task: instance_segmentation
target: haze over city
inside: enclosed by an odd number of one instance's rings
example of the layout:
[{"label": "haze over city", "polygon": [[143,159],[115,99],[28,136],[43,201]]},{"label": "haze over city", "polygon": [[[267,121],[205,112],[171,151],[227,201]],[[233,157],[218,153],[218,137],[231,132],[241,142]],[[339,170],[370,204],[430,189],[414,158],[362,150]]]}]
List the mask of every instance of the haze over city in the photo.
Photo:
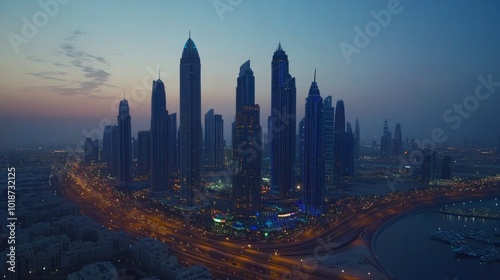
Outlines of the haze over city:
[{"label": "haze over city", "polygon": [[[181,50],[190,30],[199,50],[202,67],[202,114],[212,108],[225,119],[225,138],[230,144],[230,124],[234,117],[236,77],[241,64],[249,58],[256,77],[256,103],[260,104],[262,121],[270,114],[270,63],[272,54],[280,41],[290,60],[290,72],[297,80],[297,120],[303,117],[305,100],[314,70],[317,69],[317,82],[323,96],[332,95],[334,100],[343,99],[346,105],[346,120],[352,123],[358,118],[363,132],[361,141],[379,140],[384,119],[388,119],[392,131],[397,120],[401,123],[404,136],[422,140],[430,137],[434,128],[443,128],[452,143],[462,143],[464,137],[478,139],[483,143],[494,143],[496,139],[500,121],[494,117],[499,100],[498,89],[474,111],[455,129],[456,120],[445,122],[442,115],[456,104],[463,104],[466,97],[474,94],[480,76],[493,81],[500,80],[498,44],[500,40],[493,27],[500,24],[498,16],[500,5],[494,1],[398,1],[397,11],[368,43],[346,58],[340,46],[345,43],[355,47],[356,26],[363,30],[374,18],[372,13],[387,10],[389,1],[333,1],[293,2],[235,1],[235,6],[217,6],[215,1],[151,1],[139,6],[130,1],[84,2],[70,1],[60,5],[58,11],[45,22],[39,19],[31,38],[23,35],[24,18],[33,24],[33,16],[44,9],[35,2],[4,2],[0,4],[2,15],[0,30],[1,65],[0,94],[5,101],[0,104],[0,120],[7,132],[0,141],[2,147],[14,147],[19,144],[56,143],[76,142],[83,138],[82,130],[97,129],[103,117],[115,121],[118,102],[124,94],[130,101],[133,134],[149,127],[151,81],[160,75],[166,85],[168,112],[179,112],[179,85],[178,64]],[[23,37],[26,41],[12,41],[12,33]],[[459,113],[453,112],[448,116],[456,117]]]},{"label": "haze over city", "polygon": [[312,280],[357,279],[388,280],[497,279],[500,274],[500,121],[497,113],[500,102],[499,1],[402,0],[350,1],[346,0],[300,1],[196,0],[174,1],[97,1],[39,0],[0,2],[0,122],[3,126],[0,141],[0,244],[0,274],[7,280],[119,280],[304,279]]}]

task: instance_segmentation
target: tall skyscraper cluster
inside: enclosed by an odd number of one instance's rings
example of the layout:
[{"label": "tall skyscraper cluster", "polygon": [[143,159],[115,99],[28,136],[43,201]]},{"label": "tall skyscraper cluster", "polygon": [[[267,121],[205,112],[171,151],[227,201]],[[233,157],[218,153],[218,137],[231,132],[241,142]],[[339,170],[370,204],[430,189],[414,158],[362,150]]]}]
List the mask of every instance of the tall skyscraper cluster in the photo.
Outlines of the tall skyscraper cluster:
[{"label": "tall skyscraper cluster", "polygon": [[[271,114],[268,119],[268,132],[270,152],[270,180],[271,194],[287,199],[296,193],[296,171],[300,172],[303,184],[303,200],[306,212],[313,215],[321,213],[321,206],[326,186],[333,186],[336,180],[353,175],[355,153],[359,157],[359,123],[357,119],[355,133],[345,120],[345,110],[343,100],[338,100],[334,109],[332,96],[322,99],[316,80],[316,70],[305,105],[305,116],[300,123],[298,140],[296,133],[296,93],[295,78],[290,75],[288,57],[280,43],[274,53],[271,62]],[[197,204],[196,193],[201,187],[201,173],[203,166],[207,171],[224,168],[226,156],[222,116],[211,109],[204,115],[204,134],[201,119],[201,61],[195,42],[189,37],[184,46],[180,61],[180,122],[177,131],[177,114],[169,114],[167,109],[165,83],[159,78],[152,83],[151,109],[151,125],[149,131],[138,131],[136,149],[137,156],[137,174],[150,180],[152,190],[156,193],[167,193],[173,189],[175,180],[179,178],[181,202],[190,206]],[[236,82],[235,118],[232,127],[231,165],[234,169],[233,182],[234,212],[239,218],[257,218],[262,202],[262,159],[263,149],[262,128],[260,122],[260,106],[255,103],[255,78],[249,60],[241,65]],[[107,126],[104,133],[103,156],[112,174],[125,184],[130,184],[132,175],[131,168],[132,150],[130,125],[131,121],[128,103],[125,99],[120,102],[117,126]]]},{"label": "tall skyscraper cluster", "polygon": [[400,155],[404,150],[403,139],[401,129],[401,124],[396,121],[394,138],[392,140],[392,134],[388,124],[387,118],[384,122],[383,134],[381,138],[380,152],[382,156],[396,155]]}]

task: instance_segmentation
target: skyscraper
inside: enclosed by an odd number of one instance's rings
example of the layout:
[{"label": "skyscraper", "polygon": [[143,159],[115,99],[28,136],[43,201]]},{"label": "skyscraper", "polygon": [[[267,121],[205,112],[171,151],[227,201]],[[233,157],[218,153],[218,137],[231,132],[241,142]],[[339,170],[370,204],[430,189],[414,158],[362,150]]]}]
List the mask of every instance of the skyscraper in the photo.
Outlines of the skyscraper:
[{"label": "skyscraper", "polygon": [[343,172],[343,176],[353,176],[354,166],[355,141],[355,137],[352,128],[351,124],[348,122],[346,124],[346,132],[344,133],[343,140],[343,147],[344,151],[342,157]]},{"label": "skyscraper", "polygon": [[305,205],[306,213],[313,215],[321,214],[322,193],[324,186],[325,178],[324,169],[325,171],[324,154],[324,137],[323,114],[323,102],[316,81],[316,72],[315,70],[314,79],[310,88],[305,107],[305,127],[303,169],[302,173],[304,190],[303,201]]},{"label": "skyscraper", "polygon": [[399,122],[397,122],[395,128],[395,133],[393,141],[392,149],[392,153],[395,155],[399,155],[402,153],[403,149],[403,143],[401,130],[401,126]]},{"label": "skyscraper", "polygon": [[214,133],[214,109],[210,109],[205,113],[204,120],[204,137],[203,148],[204,146],[203,154],[204,164],[209,167],[213,167],[214,157],[214,140],[215,142]]},{"label": "skyscraper", "polygon": [[222,115],[214,114],[214,110],[210,109],[205,115],[205,146],[204,153],[205,163],[208,168],[222,168],[224,165],[224,149],[223,126],[223,122]]},{"label": "skyscraper", "polygon": [[348,122],[348,131],[346,131],[345,114],[345,109],[343,100],[338,100],[336,104],[335,121],[334,146],[334,173],[336,177],[353,176],[354,172],[354,136],[351,125]]},{"label": "skyscraper", "polygon": [[424,158],[423,162],[421,166],[421,177],[424,182],[429,182],[435,179],[436,179],[435,176],[436,152],[435,150],[428,148],[423,148],[422,151]]},{"label": "skyscraper", "polygon": [[[176,112],[168,115],[168,154],[169,156],[168,161],[169,165],[169,169],[172,179],[175,179],[178,175],[179,170],[178,143],[177,116]],[[172,181],[168,186],[173,186]]]},{"label": "skyscraper", "polygon": [[335,125],[334,121],[335,113],[334,109],[333,104],[332,96],[329,96],[324,99],[323,112],[324,126],[323,130],[324,134],[324,150],[325,158],[324,156],[325,166],[325,185],[329,186],[333,186],[334,182],[334,139]]},{"label": "skyscraper", "polygon": [[388,124],[387,119],[385,119],[383,132],[383,136],[381,138],[381,154],[384,156],[391,154],[392,140],[392,136],[391,132],[388,127]]},{"label": "skyscraper", "polygon": [[[106,125],[104,129],[103,138],[102,158],[107,164],[107,166],[108,172],[116,176],[115,171],[115,169],[113,165],[115,161],[114,159],[113,161],[114,155],[113,150],[113,146],[117,144],[116,138],[117,134],[116,129],[117,131],[117,126],[115,125]],[[113,143],[116,142],[115,144]]]},{"label": "skyscraper", "polygon": [[151,159],[151,131],[139,131],[138,134],[138,174],[145,177],[149,178],[150,173]]},{"label": "skyscraper", "polygon": [[[255,78],[252,70],[250,67],[250,59],[240,66],[239,75],[237,79],[236,96],[236,103],[235,122],[237,118],[238,118],[238,114],[243,112],[243,107],[247,105],[255,105]],[[238,145],[244,141],[244,139],[240,139],[236,137],[235,128],[235,123],[232,123],[232,140],[233,156],[235,155],[234,151],[237,149]]]},{"label": "skyscraper", "polygon": [[360,130],[359,121],[360,120],[356,119],[355,128],[355,153],[355,159],[358,160],[359,160],[360,156]]},{"label": "skyscraper", "polygon": [[338,176],[342,176],[342,170],[343,170],[342,166],[343,144],[342,140],[343,138],[343,134],[345,131],[345,112],[343,100],[338,100],[336,103],[335,119],[334,134],[334,175]]},{"label": "skyscraper", "polygon": [[294,167],[295,163],[296,111],[296,92],[295,79],[289,73],[289,67],[288,58],[280,43],[277,49],[274,53],[272,61],[271,102],[270,138],[271,142],[271,191],[279,193],[283,197],[290,197],[291,191],[295,184],[295,176]]},{"label": "skyscraper", "polygon": [[261,183],[262,153],[261,148],[262,144],[260,120],[260,109],[259,105],[244,105],[241,112],[238,113],[235,123],[235,136],[242,140],[234,151],[233,158],[236,162],[237,168],[236,174],[233,178],[233,193],[235,200],[235,214],[240,217],[244,217],[248,218],[257,216],[261,203]]},{"label": "skyscraper", "polygon": [[338,132],[345,132],[345,111],[344,104],[343,100],[338,100],[336,104],[335,121],[335,131]]},{"label": "skyscraper", "polygon": [[180,145],[180,172],[181,198],[183,202],[189,205],[193,205],[193,189],[199,189],[200,185],[200,172],[202,164],[202,136],[201,113],[201,65],[197,47],[190,37],[189,37],[184,46],[180,63],[180,137],[179,141]]},{"label": "skyscraper", "polygon": [[243,107],[246,105],[255,105],[255,79],[254,74],[250,66],[250,59],[240,66],[239,75],[237,79],[236,96],[236,114],[239,112],[243,112]]},{"label": "skyscraper", "polygon": [[162,192],[169,190],[169,174],[168,157],[169,159],[168,150],[168,112],[166,108],[166,95],[164,83],[159,79],[153,82],[151,104],[151,124],[150,128],[151,134],[151,166],[150,164],[151,172],[151,187],[153,191]]},{"label": "skyscraper", "polygon": [[118,123],[118,180],[119,184],[128,185],[131,181],[131,165],[132,161],[131,148],[131,120],[128,103],[126,99],[120,100],[119,109],[119,113],[117,117]]},{"label": "skyscraper", "polygon": [[300,172],[299,174],[302,178],[302,167],[304,159],[304,151],[305,131],[305,121],[306,121],[305,117],[301,119],[299,123],[298,134],[299,139],[298,142],[298,161],[300,165]]}]

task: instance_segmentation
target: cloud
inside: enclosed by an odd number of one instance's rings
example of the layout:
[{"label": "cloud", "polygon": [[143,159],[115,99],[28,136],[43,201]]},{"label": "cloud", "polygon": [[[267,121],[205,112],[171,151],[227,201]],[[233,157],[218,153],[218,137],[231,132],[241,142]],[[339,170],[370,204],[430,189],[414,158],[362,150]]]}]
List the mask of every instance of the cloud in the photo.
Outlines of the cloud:
[{"label": "cloud", "polygon": [[86,33],[80,30],[75,30],[71,35],[65,38],[66,41],[75,41],[80,37],[84,35],[86,35]]},{"label": "cloud", "polygon": [[68,80],[56,77],[54,76],[62,76],[68,74],[67,72],[59,71],[46,71],[42,72],[33,72],[23,73],[25,74],[35,76],[44,79],[49,80],[66,81]]},{"label": "cloud", "polygon": [[63,56],[69,59],[69,63],[65,64],[59,63],[54,65],[61,67],[70,67],[79,69],[83,74],[85,80],[76,81],[78,87],[60,87],[58,91],[62,94],[68,95],[83,94],[90,96],[96,92],[100,92],[100,88],[103,86],[110,87],[114,87],[107,82],[111,74],[103,69],[100,68],[109,66],[105,58],[91,54],[80,49],[77,44],[80,37],[81,37],[87,34],[80,30],[75,30],[70,36],[65,38],[65,42],[60,46]]},{"label": "cloud", "polygon": [[67,67],[65,68],[70,67],[72,66],[66,64],[60,63],[53,63],[53,65],[60,67]]},{"label": "cloud", "polygon": [[35,62],[43,62],[47,60],[37,57],[36,57],[32,55],[28,56],[25,57],[25,58],[30,61]]}]

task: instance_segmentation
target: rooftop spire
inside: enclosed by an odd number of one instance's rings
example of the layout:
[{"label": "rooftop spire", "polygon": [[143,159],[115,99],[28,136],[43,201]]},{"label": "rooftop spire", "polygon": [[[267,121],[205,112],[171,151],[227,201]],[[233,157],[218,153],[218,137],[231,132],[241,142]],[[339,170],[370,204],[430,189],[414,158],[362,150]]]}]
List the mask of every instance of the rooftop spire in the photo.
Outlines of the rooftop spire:
[{"label": "rooftop spire", "polygon": [[189,31],[189,40],[190,38],[190,29]]},{"label": "rooftop spire", "polygon": [[282,49],[281,44],[279,39],[279,44],[277,50],[278,51],[282,51]]},{"label": "rooftop spire", "polygon": [[314,74],[314,80],[312,81],[316,82],[316,69],[315,67]]}]

